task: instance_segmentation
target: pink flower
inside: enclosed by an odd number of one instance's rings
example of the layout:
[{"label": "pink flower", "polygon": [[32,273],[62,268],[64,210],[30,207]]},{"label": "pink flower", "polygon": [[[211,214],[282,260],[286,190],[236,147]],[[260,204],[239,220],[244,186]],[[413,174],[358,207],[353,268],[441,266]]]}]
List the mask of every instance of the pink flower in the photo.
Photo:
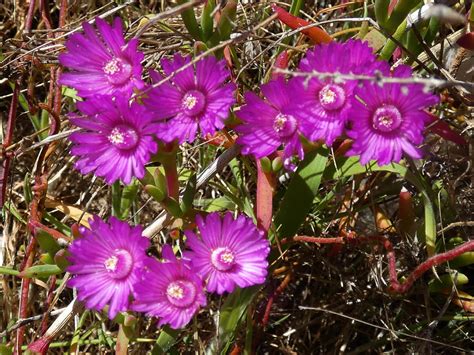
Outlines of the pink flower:
[{"label": "pink flower", "polygon": [[[144,103],[154,114],[155,119],[162,122],[157,136],[168,143],[176,139],[181,143],[186,142],[192,143],[195,139],[199,128],[202,135],[213,134],[218,130],[224,127],[224,120],[228,117],[230,108],[235,103],[235,84],[226,82],[231,73],[226,69],[224,60],[219,61],[213,57],[207,57],[195,63],[195,67],[190,66],[174,75],[171,80],[152,89]],[[170,76],[174,72],[191,62],[191,56],[183,57],[179,54],[175,54],[173,61],[162,59],[161,63],[165,76]],[[155,83],[162,80],[163,76],[153,70],[150,75]]]},{"label": "pink flower", "polygon": [[83,237],[75,240],[69,247],[69,260],[71,264],[66,270],[75,276],[68,282],[68,286],[77,288],[78,300],[85,302],[86,307],[90,309],[101,310],[107,305],[109,305],[108,315],[112,320],[119,312],[129,310],[129,298],[135,285],[143,271],[144,264],[147,259],[146,250],[149,246],[149,240],[142,236],[142,227],[131,227],[126,223],[112,216],[107,224],[97,216],[89,220],[90,229],[82,228],[81,233]]},{"label": "pink flower", "polygon": [[124,95],[129,97],[134,88],[141,89],[145,85],[141,79],[142,69],[141,62],[144,57],[143,53],[137,51],[138,39],[133,39],[126,44],[123,34],[122,22],[119,18],[115,18],[112,26],[100,18],[95,18],[96,29],[87,22],[82,23],[84,34],[78,33],[71,35],[65,45],[68,51],[59,55],[60,64],[72,70],[68,73],[62,74],[59,80],[59,84],[69,86],[76,89],[81,97],[89,97],[97,95]]},{"label": "pink flower", "polygon": [[239,215],[235,220],[229,211],[222,219],[218,213],[212,213],[204,218],[198,215],[196,221],[200,237],[198,238],[195,233],[189,230],[185,231],[187,239],[187,245],[192,250],[184,254],[191,261],[192,269],[206,281],[208,291],[220,294],[233,291],[236,286],[245,287],[264,283],[266,278],[268,265],[267,258],[270,251],[269,243],[262,231],[258,230],[249,217]]},{"label": "pink flower", "polygon": [[[430,93],[426,93],[423,86],[418,84],[410,84],[386,83],[381,86],[375,84],[367,84],[362,88],[356,90],[356,94],[362,102],[358,101],[354,102],[354,108],[351,118],[352,127],[347,133],[354,141],[347,155],[360,155],[360,163],[365,164],[374,158],[380,166],[399,161],[404,153],[413,158],[419,158],[423,155],[417,146],[422,143],[424,138],[423,133],[426,124],[429,120],[429,116],[424,110],[428,107],[438,102],[438,97]],[[395,69],[392,77],[410,77],[412,72],[410,67],[402,65]]]},{"label": "pink flower", "polygon": [[135,299],[133,306],[134,311],[144,312],[150,316],[155,316],[160,318],[159,325],[168,324],[175,329],[181,328],[188,324],[199,308],[205,306],[207,302],[204,292],[201,278],[190,269],[187,262],[181,260],[177,260],[170,247],[167,245],[163,247],[163,256],[166,262],[160,262],[154,259],[149,259],[146,264],[146,271],[142,274],[141,281],[135,285],[134,293]]}]

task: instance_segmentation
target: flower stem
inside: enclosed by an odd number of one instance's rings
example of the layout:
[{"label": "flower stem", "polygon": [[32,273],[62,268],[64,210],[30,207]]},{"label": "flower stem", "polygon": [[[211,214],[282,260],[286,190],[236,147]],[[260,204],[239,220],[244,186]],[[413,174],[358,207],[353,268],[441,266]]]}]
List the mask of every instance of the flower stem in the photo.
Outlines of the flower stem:
[{"label": "flower stem", "polygon": [[[5,149],[11,145],[13,137],[13,132],[15,124],[16,118],[16,113],[18,104],[18,100],[20,92],[20,87],[19,83],[15,83],[13,89],[13,94],[9,110],[8,116],[6,136],[4,140],[3,148]],[[0,208],[2,208],[4,204],[6,197],[6,189],[8,181],[9,175],[10,165],[12,156],[11,153],[4,153],[3,157],[0,155],[3,159],[0,179]]]},{"label": "flower stem", "polygon": [[177,149],[175,148],[161,160],[165,173],[167,185],[168,196],[178,201],[179,195],[179,187],[177,165]]},{"label": "flower stem", "polygon": [[264,172],[261,164],[260,160],[257,160],[257,177],[256,210],[257,220],[258,226],[266,231],[268,231],[272,221],[272,215],[273,195],[276,184],[276,178],[273,172]]},{"label": "flower stem", "polygon": [[120,218],[121,214],[121,204],[122,190],[120,185],[120,181],[117,181],[112,184],[111,188],[112,200],[112,215],[118,218]]}]

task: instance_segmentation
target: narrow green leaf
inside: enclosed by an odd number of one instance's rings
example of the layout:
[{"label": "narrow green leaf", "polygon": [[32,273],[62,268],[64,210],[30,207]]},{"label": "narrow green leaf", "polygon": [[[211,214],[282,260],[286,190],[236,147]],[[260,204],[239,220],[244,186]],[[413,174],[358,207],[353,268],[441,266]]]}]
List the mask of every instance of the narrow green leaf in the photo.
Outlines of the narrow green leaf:
[{"label": "narrow green leaf", "polygon": [[158,202],[159,202],[163,201],[166,197],[166,193],[161,189],[155,186],[151,185],[146,185],[144,188],[147,193],[151,196]]},{"label": "narrow green leaf", "polygon": [[385,27],[386,22],[388,18],[388,9],[390,1],[391,0],[375,0],[374,11],[375,9],[375,15],[377,22],[381,27]]},{"label": "narrow green leaf", "polygon": [[227,210],[234,210],[236,206],[236,204],[232,201],[227,198],[228,197],[222,196],[224,197],[220,197],[213,199],[206,199],[203,203],[203,210],[207,212],[211,212]]},{"label": "narrow green leaf", "polygon": [[130,185],[124,187],[121,198],[120,205],[120,218],[122,219],[126,219],[130,211],[130,209],[133,203],[137,197],[138,189],[138,181],[134,180]]},{"label": "narrow green leaf", "polygon": [[457,268],[469,265],[474,264],[474,252],[467,252],[457,257],[451,261],[449,263],[450,267],[455,268]]},{"label": "narrow green leaf", "polygon": [[182,211],[179,203],[174,199],[170,197],[166,197],[161,203],[165,209],[166,209],[169,214],[176,218],[179,218],[183,216],[183,211]]},{"label": "narrow green leaf", "polygon": [[229,39],[233,28],[233,23],[235,19],[236,15],[237,5],[237,0],[228,0],[227,4],[222,11],[216,30],[212,36],[209,41],[211,45],[215,45],[222,41]]},{"label": "narrow green leaf", "polygon": [[54,226],[57,230],[65,235],[69,236],[71,235],[71,231],[70,227],[63,223],[59,220],[51,213],[45,210],[44,215],[44,220]]},{"label": "narrow green leaf", "polygon": [[46,251],[52,257],[61,249],[60,245],[58,243],[55,238],[54,238],[48,233],[42,230],[38,230],[36,234],[36,238],[42,250]]},{"label": "narrow green leaf", "polygon": [[[397,46],[397,45],[393,40],[389,39],[381,51],[379,57],[383,60],[389,60],[391,57]],[[407,23],[405,19],[398,27],[393,35],[393,38],[399,41],[400,41],[403,36],[405,33]]]},{"label": "narrow green leaf", "polygon": [[291,236],[295,234],[305,219],[310,210],[314,199],[318,192],[320,184],[328,159],[328,149],[318,149],[308,154],[295,173],[292,178],[280,205],[278,212],[275,218],[275,225],[281,236]]},{"label": "narrow green leaf", "polygon": [[[39,130],[41,130],[46,129],[49,125],[49,112],[45,110],[41,110],[40,121]],[[40,139],[42,140],[49,136],[49,132],[47,131],[43,131],[43,132],[39,134]]]},{"label": "narrow green leaf", "polygon": [[182,199],[181,208],[184,214],[185,214],[191,210],[193,206],[193,203],[194,197],[196,193],[196,189],[197,179],[196,174],[193,174],[188,181],[185,189],[183,195]]},{"label": "narrow green leaf", "polygon": [[205,42],[212,36],[213,30],[213,19],[211,15],[216,5],[216,4],[215,0],[208,0],[204,7],[201,17],[201,22],[202,38],[203,42]]},{"label": "narrow green leaf", "polygon": [[388,33],[393,34],[404,20],[406,20],[407,15],[409,14],[411,10],[418,6],[421,0],[399,0],[396,5],[386,23],[385,28],[390,32]]},{"label": "narrow green leaf", "polygon": [[212,339],[208,349],[206,349],[206,354],[215,354],[221,351],[226,354],[225,350],[230,344],[230,342],[233,338],[235,332],[253,298],[259,289],[259,286],[255,286],[243,289],[237,289],[231,294],[227,298],[220,310],[219,323],[219,331],[216,337]]},{"label": "narrow green leaf", "polygon": [[440,26],[440,22],[439,18],[435,17],[431,17],[429,21],[428,29],[427,30],[424,39],[426,43],[429,47],[438,36],[438,34]]},{"label": "narrow green leaf", "polygon": [[20,272],[16,270],[12,269],[8,267],[4,267],[0,266],[0,275],[7,275],[18,276]]},{"label": "narrow green leaf", "polygon": [[432,292],[440,292],[446,289],[450,289],[454,284],[458,286],[466,284],[470,281],[467,276],[458,272],[454,271],[448,274],[440,275],[439,279],[434,279],[430,280],[429,285],[429,290]]},{"label": "narrow green leaf", "polygon": [[292,0],[292,1],[290,9],[290,13],[295,16],[298,16],[304,2],[304,0]]},{"label": "narrow green leaf", "polygon": [[120,181],[117,181],[112,184],[111,188],[112,200],[112,215],[116,217],[120,218],[120,210],[122,193],[122,189],[120,183]]},{"label": "narrow green leaf", "polygon": [[28,278],[47,277],[59,274],[63,272],[57,265],[53,265],[50,264],[46,265],[37,265],[30,267],[23,271],[18,275],[21,277]]},{"label": "narrow green leaf", "polygon": [[19,221],[24,224],[26,224],[27,223],[25,219],[24,219],[16,208],[14,204],[13,204],[9,201],[5,201],[4,206],[5,209],[9,210],[10,213]]},{"label": "narrow green leaf", "polygon": [[28,206],[30,204],[33,198],[33,195],[31,185],[31,177],[30,173],[26,173],[23,181],[24,183],[23,187],[24,191],[24,194],[25,202]]},{"label": "narrow green leaf", "polygon": [[156,343],[151,352],[152,355],[168,354],[172,346],[176,343],[178,335],[179,335],[179,331],[173,329],[165,325],[161,330],[160,334],[157,339]]},{"label": "narrow green leaf", "polygon": [[[196,19],[195,12],[193,7],[191,7],[181,13],[181,16],[186,28],[192,37],[196,40],[202,40],[199,25]],[[186,0],[178,0],[178,4],[183,4],[189,2]]]}]

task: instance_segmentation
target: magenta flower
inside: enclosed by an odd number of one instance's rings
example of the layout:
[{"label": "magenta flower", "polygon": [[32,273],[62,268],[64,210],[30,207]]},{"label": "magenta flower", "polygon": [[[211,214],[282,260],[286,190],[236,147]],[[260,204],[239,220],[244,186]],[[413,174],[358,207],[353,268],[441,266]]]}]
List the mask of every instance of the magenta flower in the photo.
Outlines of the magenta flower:
[{"label": "magenta flower", "polygon": [[236,286],[245,287],[264,283],[267,273],[268,263],[266,259],[270,250],[269,243],[262,231],[258,230],[250,218],[240,214],[235,220],[229,211],[222,219],[218,213],[211,213],[205,219],[198,215],[196,221],[198,227],[200,238],[192,231],[184,231],[191,251],[185,253],[186,257],[191,260],[192,267],[206,282],[208,291],[220,294],[233,291]]},{"label": "magenta flower", "polygon": [[134,293],[135,301],[133,305],[133,309],[139,312],[143,312],[150,316],[155,316],[160,318],[159,325],[168,324],[175,329],[181,328],[188,324],[191,319],[201,306],[205,306],[207,303],[203,288],[202,281],[196,274],[189,269],[188,263],[181,260],[177,260],[169,246],[163,246],[163,256],[166,262],[160,262],[154,259],[148,260],[146,264],[146,271],[143,273],[141,281],[135,285]]},{"label": "magenta flower", "polygon": [[134,88],[141,89],[145,85],[141,79],[142,67],[140,63],[144,57],[143,53],[137,51],[138,39],[133,39],[127,43],[124,39],[121,18],[115,18],[112,26],[100,18],[96,18],[95,22],[97,30],[87,22],[83,23],[84,34],[77,33],[70,36],[65,45],[68,51],[59,55],[59,60],[62,65],[71,69],[71,72],[62,74],[59,81],[60,85],[65,85],[75,88],[80,96],[87,97],[98,95],[122,95],[129,96]]},{"label": "magenta flower", "polygon": [[74,132],[69,139],[76,144],[71,150],[72,155],[80,157],[74,166],[85,175],[93,171],[95,175],[103,177],[110,184],[120,179],[126,184],[130,184],[132,177],[143,178],[145,171],[145,165],[150,159],[151,155],[157,151],[157,143],[153,140],[158,128],[156,124],[152,123],[152,117],[145,107],[134,102],[130,106],[126,97],[119,96],[115,98],[105,96],[77,103],[77,107],[88,117],[82,118],[75,115],[71,118],[71,122],[86,131]]},{"label": "magenta flower", "polygon": [[[438,102],[438,97],[430,93],[425,93],[423,85],[413,84],[402,84],[392,83],[380,85],[375,84],[367,84],[362,88],[356,90],[356,94],[363,102],[355,101],[351,119],[352,127],[346,134],[355,140],[346,155],[360,155],[360,161],[363,165],[373,159],[380,165],[385,165],[391,162],[399,162],[404,152],[413,158],[420,158],[422,154],[416,146],[423,142],[423,131],[430,116],[422,110]],[[403,65],[396,68],[393,74],[394,77],[411,77],[411,68]]]},{"label": "magenta flower", "polygon": [[282,145],[284,146],[283,156],[285,166],[290,169],[294,167],[291,163],[291,159],[295,154],[302,160],[304,156],[304,152],[299,138],[300,126],[300,111],[295,104],[293,94],[288,86],[282,77],[261,86],[261,88],[266,100],[262,100],[255,94],[251,92],[245,94],[246,105],[241,108],[236,114],[244,123],[234,128],[240,135],[237,142],[242,145],[242,154],[251,154],[260,159],[273,153]]},{"label": "magenta flower", "polygon": [[[192,143],[195,139],[199,127],[202,135],[211,134],[224,127],[224,121],[228,116],[229,110],[235,101],[235,85],[231,83],[225,83],[231,73],[226,69],[224,60],[219,61],[213,57],[207,57],[195,63],[195,69],[192,65],[177,73],[167,82],[152,89],[148,98],[144,100],[145,105],[154,113],[156,120],[163,121],[157,136],[168,143],[176,139],[181,143],[186,142]],[[165,76],[171,76],[173,72],[192,62],[190,56],[184,57],[176,53],[173,61],[162,59],[161,63]],[[155,83],[162,80],[163,76],[157,72],[151,70],[150,75]]]},{"label": "magenta flower", "polygon": [[[314,78],[308,81],[303,77],[296,77],[290,81],[291,92],[301,105],[303,117],[301,121],[301,132],[310,140],[324,140],[329,147],[342,134],[351,112],[351,109],[355,100],[353,94],[357,81],[352,80],[341,82],[329,79],[325,80]],[[387,71],[389,66],[385,63],[377,60],[371,49],[366,43],[359,40],[350,40],[343,43],[333,42],[316,46],[313,50],[307,52],[306,56],[300,61],[299,70],[303,72],[335,73],[350,74],[361,74],[374,75],[376,70]]]},{"label": "magenta flower", "polygon": [[108,315],[112,320],[119,312],[128,310],[129,304],[129,297],[135,284],[139,279],[147,257],[145,252],[149,245],[149,240],[141,235],[142,231],[141,227],[132,227],[112,216],[107,224],[96,215],[89,221],[91,229],[81,228],[82,238],[75,240],[68,248],[70,255],[68,259],[71,263],[66,270],[75,276],[68,282],[68,286],[77,288],[78,299],[85,302],[86,307],[90,309],[101,310],[107,305],[109,305]]}]

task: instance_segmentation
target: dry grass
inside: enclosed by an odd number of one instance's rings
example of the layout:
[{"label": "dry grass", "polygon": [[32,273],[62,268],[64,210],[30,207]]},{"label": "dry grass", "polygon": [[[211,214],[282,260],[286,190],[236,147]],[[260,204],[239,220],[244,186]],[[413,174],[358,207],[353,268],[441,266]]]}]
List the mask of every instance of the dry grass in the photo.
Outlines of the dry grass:
[{"label": "dry grass", "polygon": [[[404,353],[448,353],[473,350],[472,313],[465,311],[457,301],[460,290],[468,294],[474,294],[473,281],[445,293],[429,292],[428,282],[434,279],[434,273],[428,272],[407,295],[399,296],[387,292],[387,266],[383,250],[375,245],[347,245],[340,248],[301,243],[293,244],[280,255],[276,247],[273,274],[255,299],[239,326],[228,350],[241,351],[249,341],[255,353],[282,354],[395,352]],[[453,144],[433,134],[427,140],[428,158],[410,169],[417,170],[435,190],[438,231],[453,222],[469,222],[474,214],[472,143],[472,100],[458,88],[451,87],[442,91],[446,99],[437,112],[470,142],[468,148]],[[58,66],[57,55],[63,49],[64,37],[52,40],[50,31],[37,12],[33,19],[31,34],[24,33],[27,2],[15,0],[0,4],[2,47],[0,106],[4,138],[12,92],[11,83],[18,82],[23,93],[29,88],[32,101],[30,108],[47,101],[51,83],[50,68]],[[362,235],[376,232],[373,209],[377,204],[396,225],[400,187],[408,184],[398,177],[384,173],[374,173],[346,179],[324,181],[319,197],[335,193],[330,201],[317,200],[300,231],[302,235],[336,236],[343,224]],[[303,36],[297,35],[285,44],[286,33],[278,21],[266,21],[271,14],[267,1],[240,1],[232,33],[248,35],[243,42],[237,35],[232,42],[235,78],[238,82],[240,103],[244,91],[256,90],[268,77],[277,50],[281,44],[292,53],[290,68],[294,68],[309,44]],[[7,185],[7,208],[3,209],[0,239],[0,265],[17,270],[23,262],[30,236],[26,223],[30,215],[28,191],[42,147],[30,149],[39,139],[30,119],[35,112],[19,106],[13,134],[14,153]],[[111,190],[100,179],[80,174],[74,169],[67,138],[55,140],[46,153],[45,166],[48,182],[47,198],[104,217],[111,214]],[[82,312],[64,327],[51,348],[50,353],[65,353],[76,335],[81,338],[80,353],[112,353],[119,326],[98,312]],[[73,290],[62,287],[62,274],[56,279],[34,279],[29,291],[27,316],[24,346],[36,340],[53,318],[42,323],[44,311],[65,308],[73,298]],[[212,199],[232,196],[250,203],[255,195],[255,168],[252,161],[239,158],[232,167],[227,166],[197,192],[195,204],[204,206]],[[159,59],[176,51],[193,52],[191,40],[179,16],[174,15],[157,22],[140,37],[140,48],[146,55],[144,63],[145,68],[156,68]],[[178,334],[173,352],[203,352],[216,337],[216,318],[225,299],[214,298],[191,325]],[[19,299],[22,280],[16,276],[0,275],[0,344],[13,346],[19,309]],[[414,233],[403,238],[397,233],[389,233],[398,257],[398,272],[405,275],[427,257],[423,240]],[[59,35],[76,29],[81,23],[120,6],[106,1],[77,1],[70,1],[65,28],[54,33]],[[128,25],[128,36],[133,36],[148,15],[165,11],[171,4],[167,1],[139,1],[124,6],[117,12]],[[179,169],[201,172],[224,150],[201,143],[183,146],[179,158]],[[328,21],[345,17],[364,17],[363,4],[359,2],[343,10],[320,12],[338,1],[318,1],[318,7],[307,1],[301,16],[309,20]],[[159,333],[154,320],[140,318],[136,325],[137,338],[129,346],[130,353],[144,353],[152,349]],[[147,226],[163,211],[145,192],[140,192],[130,214],[129,221]],[[39,207],[44,213],[44,223],[65,233],[78,216],[48,206],[47,202]],[[459,80],[469,79],[457,76],[457,65],[464,60],[456,46],[446,45],[444,58],[446,70]],[[472,236],[473,226],[465,223],[456,225],[441,236],[447,242],[456,236],[468,241]],[[341,33],[340,39],[358,33],[349,31],[345,36],[341,31],[356,28],[362,23],[333,22],[324,27],[330,34]],[[72,129],[65,115],[75,108],[70,97],[64,96],[60,108],[61,131]],[[277,292],[266,327],[260,326],[269,297]],[[50,5],[51,19],[55,29],[59,20],[59,1],[47,1]],[[168,239],[169,225],[151,239],[156,247]],[[420,229],[423,222],[422,202],[416,196],[415,205]],[[445,28],[433,43],[432,47],[458,29]],[[474,277],[474,266],[468,265],[458,269],[470,279]],[[280,185],[275,197],[276,205],[288,187],[286,182]],[[436,64],[427,62],[432,74],[439,73]],[[437,267],[438,274],[443,274],[449,266]],[[41,252],[38,248],[34,261],[39,264]],[[50,296],[48,292],[54,283],[55,291]],[[374,13],[369,5],[369,16]]]}]

